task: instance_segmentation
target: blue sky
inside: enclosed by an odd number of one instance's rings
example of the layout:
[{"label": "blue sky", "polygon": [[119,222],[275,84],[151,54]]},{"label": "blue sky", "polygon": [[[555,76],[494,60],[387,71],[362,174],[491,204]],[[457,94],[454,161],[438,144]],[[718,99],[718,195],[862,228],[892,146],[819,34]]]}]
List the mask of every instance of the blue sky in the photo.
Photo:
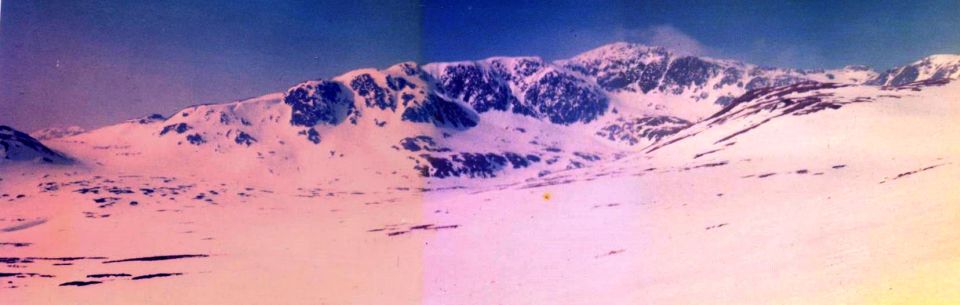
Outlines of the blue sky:
[{"label": "blue sky", "polygon": [[234,100],[282,90],[302,80],[333,76],[358,67],[384,67],[406,60],[422,62],[476,59],[501,55],[537,55],[549,59],[565,58],[609,42],[626,41],[665,45],[686,52],[773,66],[803,68],[829,68],[860,63],[884,69],[938,53],[960,53],[960,1],[899,2],[871,1],[839,3],[808,1],[739,1],[720,4],[715,1],[511,1],[493,2],[467,1],[182,1],[132,1],[108,0],[49,1],[19,0],[0,3],[0,123],[28,130],[54,125],[100,126],[155,112],[165,114],[193,104]]}]

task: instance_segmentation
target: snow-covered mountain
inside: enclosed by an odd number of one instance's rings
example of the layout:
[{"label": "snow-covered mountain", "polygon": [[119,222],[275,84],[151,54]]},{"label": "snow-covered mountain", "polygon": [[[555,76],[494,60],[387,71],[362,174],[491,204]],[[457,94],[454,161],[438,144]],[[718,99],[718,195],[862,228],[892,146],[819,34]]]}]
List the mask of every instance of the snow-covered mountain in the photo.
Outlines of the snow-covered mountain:
[{"label": "snow-covered mountain", "polygon": [[614,43],[586,52],[571,59],[558,61],[557,64],[587,76],[625,104],[664,115],[676,116],[691,121],[696,121],[711,114],[727,104],[731,100],[749,90],[788,85],[804,81],[833,82],[851,84],[860,84],[876,76],[875,72],[863,66],[847,66],[842,69],[810,71],[791,69],[768,68],[731,60],[725,60],[676,54],[665,48],[623,43]]},{"label": "snow-covered mountain", "polygon": [[68,163],[71,161],[68,157],[49,148],[29,135],[8,126],[0,126],[0,163],[4,163],[20,161],[29,161],[47,163]]},{"label": "snow-covered mountain", "polygon": [[[879,75],[864,66],[849,66],[835,70],[810,71],[761,67],[736,61],[680,55],[665,48],[614,42],[568,59],[549,62],[537,57],[495,57],[482,60],[424,64],[405,62],[383,69],[358,69],[330,79],[305,81],[281,92],[235,102],[191,106],[170,116],[153,115],[61,139],[49,136],[53,146],[92,164],[122,164],[126,168],[147,168],[173,157],[190,169],[202,166],[241,173],[263,172],[279,176],[295,173],[353,171],[362,163],[363,169],[402,180],[415,176],[443,178],[456,177],[494,177],[516,172],[523,176],[536,176],[583,167],[599,161],[619,159],[629,151],[648,146],[685,129],[763,89],[812,83],[859,86],[865,83],[879,83],[892,72]],[[955,78],[957,64],[941,55],[917,62],[924,67],[898,69],[923,71],[922,79]]]},{"label": "snow-covered mountain", "polygon": [[897,86],[907,84],[913,82],[925,81],[950,80],[960,78],[960,55],[952,54],[941,54],[929,56],[908,65],[891,69],[883,73],[866,83],[870,85],[889,86]]},{"label": "snow-covered mountain", "polygon": [[81,127],[77,126],[70,126],[68,127],[53,127],[45,128],[31,132],[30,131],[30,135],[36,139],[41,141],[62,138],[76,135],[87,131]]},{"label": "snow-covered mountain", "polygon": [[30,156],[57,150],[77,160],[76,166],[46,166],[0,160],[0,285],[5,303],[18,304],[137,304],[559,304],[957,304],[960,256],[960,208],[956,186],[960,175],[960,83],[951,77],[865,86],[873,71],[854,66],[829,72],[761,68],[729,61],[673,55],[664,49],[616,43],[566,61],[548,62],[530,57],[419,65],[405,62],[382,70],[360,69],[329,79],[306,81],[279,92],[240,101],[191,106],[167,116],[154,114],[72,136],[38,142],[23,134],[0,126],[0,139]]}]

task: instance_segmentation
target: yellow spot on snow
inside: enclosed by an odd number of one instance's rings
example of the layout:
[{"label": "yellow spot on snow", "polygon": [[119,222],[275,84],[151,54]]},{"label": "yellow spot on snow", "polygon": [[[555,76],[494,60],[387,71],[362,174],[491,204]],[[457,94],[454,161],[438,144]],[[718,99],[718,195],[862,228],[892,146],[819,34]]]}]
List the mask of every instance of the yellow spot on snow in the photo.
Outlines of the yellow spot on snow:
[{"label": "yellow spot on snow", "polygon": [[549,193],[544,193],[542,196],[545,201],[549,201],[551,199],[552,195]]}]

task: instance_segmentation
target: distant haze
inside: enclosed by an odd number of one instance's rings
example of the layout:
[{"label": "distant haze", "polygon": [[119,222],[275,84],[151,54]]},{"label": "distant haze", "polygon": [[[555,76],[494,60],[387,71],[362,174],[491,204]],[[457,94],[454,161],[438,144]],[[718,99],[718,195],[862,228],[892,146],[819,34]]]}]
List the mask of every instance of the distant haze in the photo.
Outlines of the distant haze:
[{"label": "distant haze", "polygon": [[701,2],[628,3],[619,0],[606,3],[513,1],[496,5],[465,1],[414,1],[405,3],[382,1],[345,1],[341,3],[312,1],[138,1],[21,1],[3,1],[0,8],[0,124],[28,131],[45,127],[78,125],[89,129],[152,113],[168,114],[191,104],[230,101],[282,90],[300,81],[333,76],[352,69],[368,67],[382,68],[401,61],[433,62],[478,59],[494,56],[536,55],[549,60],[568,57],[616,40],[662,45],[684,53],[739,60],[762,65],[810,69],[863,64],[882,70],[937,53],[960,53],[960,1],[840,3],[807,1],[786,3],[742,2],[736,5]]}]

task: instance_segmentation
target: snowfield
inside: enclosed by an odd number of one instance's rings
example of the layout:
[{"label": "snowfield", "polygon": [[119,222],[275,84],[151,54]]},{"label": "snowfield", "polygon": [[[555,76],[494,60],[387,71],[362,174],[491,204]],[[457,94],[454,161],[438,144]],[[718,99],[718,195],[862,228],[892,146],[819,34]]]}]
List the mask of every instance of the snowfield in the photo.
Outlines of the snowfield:
[{"label": "snowfield", "polygon": [[[747,91],[700,120],[664,120],[669,131],[628,146],[595,133],[618,117],[609,112],[595,121],[566,124],[545,123],[548,118],[501,111],[469,112],[477,125],[467,129],[401,121],[402,109],[426,105],[430,92],[417,93],[415,102],[383,108],[361,108],[360,122],[350,125],[348,112],[338,112],[341,125],[295,125],[286,92],[239,102],[191,107],[170,117],[148,117],[43,142],[55,153],[67,155],[77,163],[10,162],[0,165],[0,291],[4,304],[796,304],[960,304],[960,81],[924,80],[880,87],[848,83],[801,82]],[[365,72],[377,83],[402,72],[399,65],[382,72],[364,70],[340,77],[345,82]],[[448,172],[427,161],[441,157],[469,159]],[[490,153],[484,159],[490,167],[476,167],[463,152]],[[464,94],[443,96],[464,107]],[[448,66],[437,64],[426,68],[439,71]],[[416,88],[435,85],[415,81]],[[642,114],[624,109],[617,114]]]}]

